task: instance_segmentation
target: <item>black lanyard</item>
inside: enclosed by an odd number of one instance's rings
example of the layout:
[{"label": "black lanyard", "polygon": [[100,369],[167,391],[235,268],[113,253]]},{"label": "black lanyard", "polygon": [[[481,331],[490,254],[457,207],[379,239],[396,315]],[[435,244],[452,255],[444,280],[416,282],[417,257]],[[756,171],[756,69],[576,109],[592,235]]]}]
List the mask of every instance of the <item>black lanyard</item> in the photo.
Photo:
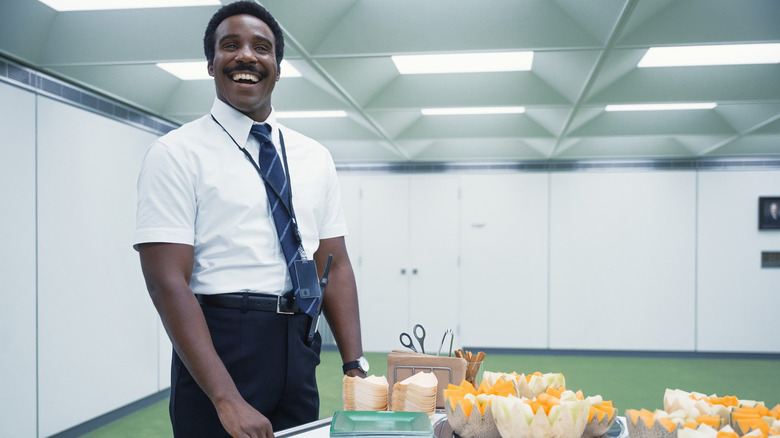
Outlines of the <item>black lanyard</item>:
[{"label": "black lanyard", "polygon": [[[292,201],[292,184],[290,176],[283,136],[281,130],[279,130],[280,146],[282,153],[285,175],[288,182],[288,196],[287,203],[283,202],[281,203],[287,210],[291,217],[294,229],[294,234],[299,245],[299,250],[303,259],[307,259],[303,247],[302,237],[299,230]],[[230,138],[233,142],[244,154],[256,170],[258,174],[264,182],[264,184],[276,193],[280,200],[283,199],[280,193],[277,192],[275,187],[269,182],[259,166],[252,156],[250,152],[240,145],[224,127],[217,120],[212,114],[210,114],[212,119]]]}]

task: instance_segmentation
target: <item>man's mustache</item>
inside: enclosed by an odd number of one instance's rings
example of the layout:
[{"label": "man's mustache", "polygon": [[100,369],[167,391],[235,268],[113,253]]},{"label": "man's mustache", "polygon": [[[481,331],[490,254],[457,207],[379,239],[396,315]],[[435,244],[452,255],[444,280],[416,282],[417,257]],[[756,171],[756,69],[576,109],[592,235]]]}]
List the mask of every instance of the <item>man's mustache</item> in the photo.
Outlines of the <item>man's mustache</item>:
[{"label": "man's mustache", "polygon": [[269,73],[265,71],[261,72],[254,66],[250,64],[239,64],[232,68],[225,67],[223,70],[223,74],[227,75],[231,75],[233,73],[237,71],[253,73],[258,75],[262,79],[266,79],[269,75]]}]

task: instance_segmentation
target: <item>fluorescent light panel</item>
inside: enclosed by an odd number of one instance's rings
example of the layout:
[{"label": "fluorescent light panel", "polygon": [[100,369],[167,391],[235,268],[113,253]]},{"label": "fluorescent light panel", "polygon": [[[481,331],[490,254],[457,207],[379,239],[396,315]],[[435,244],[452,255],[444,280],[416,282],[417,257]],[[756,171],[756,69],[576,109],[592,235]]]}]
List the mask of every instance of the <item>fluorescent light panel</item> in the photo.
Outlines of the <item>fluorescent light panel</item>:
[{"label": "fluorescent light panel", "polygon": [[157,63],[156,65],[166,71],[183,80],[198,80],[211,79],[208,73],[207,65],[207,61],[195,61],[193,62],[167,62]]},{"label": "fluorescent light panel", "polygon": [[520,106],[516,107],[465,107],[457,108],[459,107],[447,108],[425,108],[421,109],[422,115],[469,115],[492,114],[519,114],[525,112],[525,108]]},{"label": "fluorescent light panel", "polygon": [[424,55],[400,55],[391,57],[399,73],[404,74],[464,73],[485,72],[531,71],[533,60],[533,52],[525,51],[523,52],[498,52]]},{"label": "fluorescent light panel", "polygon": [[[181,62],[157,63],[156,65],[183,80],[198,80],[213,79],[208,74],[207,61],[195,61],[193,62]],[[303,75],[285,59],[281,64],[281,77],[300,77]]]},{"label": "fluorescent light panel", "polygon": [[214,6],[221,5],[220,0],[38,0],[41,2],[58,11],[74,11],[97,10],[124,9],[156,8],[167,7],[206,6]]},{"label": "fluorescent light panel", "polygon": [[332,111],[280,111],[276,112],[276,117],[280,119],[303,118],[332,118],[347,117],[347,112],[340,110],[336,110]]},{"label": "fluorescent light panel", "polygon": [[651,47],[640,61],[637,67],[702,66],[756,64],[769,64],[780,63],[780,43],[764,44],[715,45],[699,46]]},{"label": "fluorescent light panel", "polygon": [[615,105],[607,105],[605,108],[606,111],[614,112],[621,111],[648,111],[671,110],[689,110],[712,109],[716,107],[717,103],[670,103],[666,104],[637,104]]}]

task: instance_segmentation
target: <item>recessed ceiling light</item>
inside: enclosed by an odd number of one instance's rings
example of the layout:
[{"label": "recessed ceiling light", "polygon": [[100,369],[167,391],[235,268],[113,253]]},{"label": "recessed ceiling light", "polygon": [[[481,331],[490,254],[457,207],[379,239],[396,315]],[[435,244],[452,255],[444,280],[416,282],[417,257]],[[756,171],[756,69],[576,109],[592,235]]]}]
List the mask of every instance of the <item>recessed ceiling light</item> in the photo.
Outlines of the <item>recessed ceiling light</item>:
[{"label": "recessed ceiling light", "polygon": [[391,57],[399,73],[404,74],[460,73],[485,72],[528,71],[532,69],[533,52],[529,51],[522,52],[498,52],[424,55],[400,55]]},{"label": "recessed ceiling light", "polygon": [[[156,65],[183,80],[198,80],[213,79],[208,73],[207,61],[195,61],[193,62],[180,62],[158,63]],[[300,77],[303,75],[285,59],[281,64],[281,77]]]},{"label": "recessed ceiling light", "polygon": [[331,111],[280,111],[276,112],[276,117],[280,119],[301,118],[332,118],[347,117],[347,112],[340,110],[335,110]]},{"label": "recessed ceiling light", "polygon": [[525,112],[525,108],[521,106],[516,107],[464,107],[460,108],[456,107],[450,108],[425,108],[421,109],[422,115],[468,115],[491,114],[519,114]]},{"label": "recessed ceiling light", "polygon": [[642,104],[608,105],[605,108],[606,111],[649,111],[672,110],[687,110],[708,109],[712,109],[716,107],[717,103],[671,103],[667,104]]},{"label": "recessed ceiling light", "polygon": [[58,11],[73,11],[96,10],[123,9],[157,8],[166,7],[207,6],[217,6],[222,4],[219,0],[38,0],[41,2]]},{"label": "recessed ceiling light", "polygon": [[302,73],[298,70],[288,61],[283,59],[280,66],[281,72],[281,78],[294,77],[302,77]]},{"label": "recessed ceiling light", "polygon": [[764,44],[715,45],[699,46],[651,47],[640,61],[637,67],[703,66],[722,65],[757,64],[767,64],[780,63],[780,43]]},{"label": "recessed ceiling light", "polygon": [[196,80],[211,79],[208,73],[206,61],[196,61],[192,62],[165,62],[157,63],[156,65],[166,71],[183,80]]}]

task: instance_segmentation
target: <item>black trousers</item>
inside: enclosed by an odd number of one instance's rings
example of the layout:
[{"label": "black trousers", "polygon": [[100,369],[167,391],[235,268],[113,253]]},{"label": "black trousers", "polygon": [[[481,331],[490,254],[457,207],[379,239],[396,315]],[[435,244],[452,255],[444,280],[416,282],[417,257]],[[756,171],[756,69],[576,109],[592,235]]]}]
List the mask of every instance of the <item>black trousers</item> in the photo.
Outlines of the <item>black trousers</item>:
[{"label": "black trousers", "polygon": [[[316,420],[319,415],[319,400],[315,370],[320,361],[321,338],[318,332],[311,346],[306,345],[305,340],[310,319],[306,314],[283,315],[265,311],[248,311],[202,306],[215,348],[244,399],[270,420],[275,432]],[[175,437],[229,437],[220,422],[215,408],[174,351],[172,362],[171,381],[170,414]]]}]

